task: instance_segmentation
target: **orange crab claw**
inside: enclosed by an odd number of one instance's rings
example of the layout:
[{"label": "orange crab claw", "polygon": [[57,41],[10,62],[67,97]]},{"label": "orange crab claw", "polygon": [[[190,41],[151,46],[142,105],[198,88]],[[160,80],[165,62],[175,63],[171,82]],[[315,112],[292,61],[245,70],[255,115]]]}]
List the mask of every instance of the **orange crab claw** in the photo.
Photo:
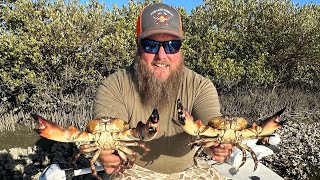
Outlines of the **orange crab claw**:
[{"label": "orange crab claw", "polygon": [[276,113],[272,116],[263,121],[261,124],[262,131],[258,134],[261,136],[270,134],[276,130],[277,129],[281,127],[286,121],[287,120],[281,121],[280,120],[280,115],[284,112],[285,108],[283,108],[278,112]]},{"label": "orange crab claw", "polygon": [[61,126],[57,124],[47,120],[40,116],[35,114],[30,115],[36,120],[37,120],[39,125],[39,129],[35,129],[36,132],[41,136],[48,139],[61,142],[72,142],[76,140],[79,141],[91,141],[89,140],[90,138],[89,133],[79,131],[76,127],[72,126],[70,126],[66,129],[65,129]]},{"label": "orange crab claw", "polygon": [[195,136],[211,136],[209,137],[217,136],[219,132],[219,130],[211,127],[209,126],[204,125],[200,119],[194,121],[193,117],[190,114],[182,105],[180,99],[178,99],[177,104],[178,116],[178,120],[183,130],[188,134]]}]

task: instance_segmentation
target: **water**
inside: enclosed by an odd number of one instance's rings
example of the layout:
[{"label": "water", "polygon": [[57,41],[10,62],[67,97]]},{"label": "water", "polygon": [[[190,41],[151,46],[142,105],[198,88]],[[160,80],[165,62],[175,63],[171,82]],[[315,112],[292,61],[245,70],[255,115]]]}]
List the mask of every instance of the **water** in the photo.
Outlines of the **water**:
[{"label": "water", "polygon": [[22,148],[33,147],[40,138],[40,137],[34,130],[30,129],[30,127],[24,125],[20,125],[18,126],[17,126],[15,131],[6,131],[0,132],[0,150],[6,149],[7,150],[11,148],[15,148],[19,147]]}]

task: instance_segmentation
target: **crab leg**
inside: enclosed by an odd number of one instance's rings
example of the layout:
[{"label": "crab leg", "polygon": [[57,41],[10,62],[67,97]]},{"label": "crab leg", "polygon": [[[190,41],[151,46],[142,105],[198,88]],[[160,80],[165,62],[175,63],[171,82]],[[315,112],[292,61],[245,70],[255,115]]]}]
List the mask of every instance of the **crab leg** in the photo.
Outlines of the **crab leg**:
[{"label": "crab leg", "polygon": [[[137,153],[131,149],[127,148],[129,146],[139,146],[143,148],[145,152],[143,155],[144,155],[151,150],[143,143],[133,142],[122,142],[122,146],[121,146],[117,149],[119,150],[118,152],[122,159],[126,161],[127,163],[127,159],[126,154],[130,155],[131,156],[132,156],[131,160],[129,162],[129,168],[131,168],[135,161],[137,156]],[[121,152],[123,152],[125,156],[121,156]]]},{"label": "crab leg", "polygon": [[71,160],[71,164],[73,164],[76,168],[76,161],[81,154],[83,153],[92,152],[98,150],[98,149],[97,145],[93,144],[84,144],[80,145],[78,152],[73,156]]},{"label": "crab leg", "polygon": [[258,160],[256,155],[252,149],[248,146],[244,144],[241,144],[237,143],[236,146],[238,148],[242,151],[243,156],[242,158],[242,162],[238,168],[237,169],[238,172],[239,168],[243,166],[246,161],[246,151],[250,152],[250,153],[255,164],[253,172],[254,171],[257,169],[258,164]]},{"label": "crab leg", "polygon": [[257,169],[258,164],[258,160],[256,155],[254,151],[249,147],[250,148],[246,150],[249,151],[251,154],[253,160],[255,164],[253,172],[254,171]]},{"label": "crab leg", "polygon": [[204,148],[207,148],[212,146],[217,143],[218,143],[220,142],[216,141],[216,138],[200,138],[202,139],[198,139],[194,140],[187,144],[188,145],[192,145],[192,149],[195,145],[200,144],[200,146],[198,150],[196,152],[193,158],[194,162],[195,165],[197,166],[196,158],[204,151]]},{"label": "crab leg", "polygon": [[96,138],[93,134],[86,132],[79,131],[76,127],[72,126],[70,126],[66,129],[59,125],[50,121],[46,120],[42,117],[38,115],[32,115],[32,117],[38,121],[39,125],[39,129],[35,129],[36,132],[40,134],[40,136],[45,137],[45,138],[61,142],[67,142],[94,141]]},{"label": "crab leg", "polygon": [[94,163],[96,161],[100,154],[102,150],[100,149],[98,149],[94,154],[91,159],[90,162],[90,168],[93,176],[97,179],[102,180],[102,179],[97,173]]},{"label": "crab leg", "polygon": [[181,126],[184,131],[189,134],[194,136],[198,136],[200,135],[212,137],[218,136],[218,135],[220,131],[209,126],[205,126],[200,119],[195,121],[193,119],[189,112],[188,112],[184,109],[180,100],[179,98],[177,104],[178,115],[178,119]]},{"label": "crab leg", "polygon": [[193,140],[186,145],[202,144],[205,144],[205,147],[209,147],[212,145],[210,144],[211,145],[206,145],[210,142],[214,142],[211,144],[217,143],[216,142],[216,138],[199,138],[201,139],[197,139]]},{"label": "crab leg", "polygon": [[200,156],[199,155],[203,152],[204,148],[204,146],[200,146],[198,150],[196,152],[193,158],[194,164],[196,167],[197,165],[197,163],[196,158]]},{"label": "crab leg", "polygon": [[123,163],[125,167],[128,166],[129,162],[128,157],[126,153],[120,150],[120,147],[117,151],[117,152],[121,159],[122,160],[121,165],[122,167],[121,168],[123,167]]}]

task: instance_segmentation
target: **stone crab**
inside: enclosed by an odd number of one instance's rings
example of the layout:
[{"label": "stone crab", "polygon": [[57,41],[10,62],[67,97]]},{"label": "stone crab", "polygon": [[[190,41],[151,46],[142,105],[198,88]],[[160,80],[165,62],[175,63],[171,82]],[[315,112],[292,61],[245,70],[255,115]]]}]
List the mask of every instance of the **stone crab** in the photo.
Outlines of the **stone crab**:
[{"label": "stone crab", "polygon": [[[79,146],[79,152],[72,158],[72,162],[74,165],[76,160],[80,155],[82,153],[93,152],[93,155],[90,161],[90,166],[93,176],[99,179],[101,179],[96,170],[94,164],[102,150],[112,150],[117,152],[122,160],[121,169],[131,168],[136,159],[137,153],[129,148],[127,146],[139,146],[144,149],[144,155],[150,151],[149,147],[141,141],[149,141],[154,138],[159,130],[159,114],[157,109],[154,109],[151,115],[145,124],[141,121],[137,124],[136,128],[129,128],[129,124],[123,120],[117,118],[107,117],[103,117],[91,120],[87,124],[85,132],[79,130],[75,127],[71,125],[66,129],[59,125],[50,121],[46,120],[41,116],[33,114],[32,116],[38,121],[39,129],[35,129],[42,137],[59,142],[83,142],[87,143]],[[132,158],[129,161],[128,155]]]},{"label": "stone crab", "polygon": [[241,166],[243,166],[246,160],[246,151],[250,152],[255,164],[254,171],[257,169],[258,164],[258,160],[256,155],[252,149],[248,146],[241,143],[243,140],[258,139],[265,141],[270,137],[273,136],[272,133],[283,125],[285,121],[280,121],[280,115],[284,112],[285,108],[276,113],[272,116],[267,118],[258,125],[254,122],[251,126],[247,126],[248,122],[245,118],[229,115],[222,116],[216,117],[209,121],[208,125],[204,125],[200,119],[194,120],[190,113],[185,110],[180,100],[179,99],[177,103],[178,117],[178,122],[174,122],[181,126],[184,131],[190,135],[200,137],[187,144],[193,147],[196,145],[200,146],[196,152],[194,156],[194,164],[197,165],[196,158],[202,153],[204,149],[212,146],[217,143],[221,143],[234,144],[237,148],[241,150],[243,155],[242,162],[237,169],[237,172]]}]

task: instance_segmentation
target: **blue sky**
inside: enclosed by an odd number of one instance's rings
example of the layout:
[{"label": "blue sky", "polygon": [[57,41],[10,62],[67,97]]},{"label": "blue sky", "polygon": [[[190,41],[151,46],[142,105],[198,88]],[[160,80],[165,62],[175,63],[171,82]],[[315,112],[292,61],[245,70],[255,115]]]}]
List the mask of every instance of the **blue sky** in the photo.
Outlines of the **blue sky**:
[{"label": "blue sky", "polygon": [[[199,5],[203,3],[203,0],[163,0],[163,2],[169,5],[177,7],[184,7],[187,11],[189,13],[192,11],[190,10]],[[105,6],[112,8],[112,7],[114,3],[117,4],[118,7],[120,7],[124,4],[128,4],[128,0],[98,0],[98,1],[103,3],[107,5]],[[301,5],[311,3],[316,4],[320,4],[320,0],[292,0],[292,2],[297,3],[298,3]],[[85,2],[90,0],[80,0],[80,2]],[[140,0],[136,0],[138,1]]]}]

